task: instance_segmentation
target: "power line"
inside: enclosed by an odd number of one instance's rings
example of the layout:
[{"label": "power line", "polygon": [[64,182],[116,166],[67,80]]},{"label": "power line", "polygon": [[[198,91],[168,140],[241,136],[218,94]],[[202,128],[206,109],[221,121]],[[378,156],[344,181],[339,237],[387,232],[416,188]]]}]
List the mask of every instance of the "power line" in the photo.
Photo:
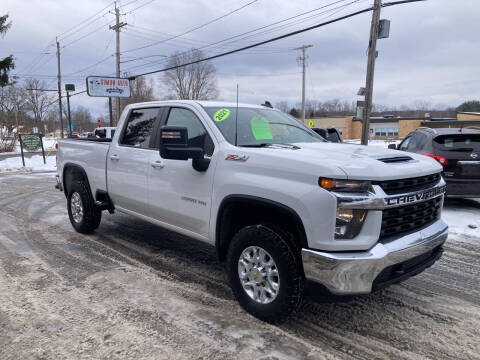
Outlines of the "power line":
[{"label": "power line", "polygon": [[[75,33],[76,33],[98,19],[98,18],[103,16],[108,13],[108,12],[98,15],[111,6],[114,2],[112,1],[106,6],[89,17],[71,28],[57,35],[57,37],[61,40],[63,40],[68,37]],[[76,31],[69,35],[64,35],[71,32],[75,29]],[[77,29],[81,24],[84,24],[81,28]],[[83,23],[89,22],[86,24]]]},{"label": "power line", "polygon": [[73,75],[84,72],[84,71],[96,66],[106,61],[112,57],[114,56],[114,54],[110,54],[112,55],[109,55],[103,59],[97,62],[82,69],[72,73],[67,74],[67,76],[69,75]]},{"label": "power line", "polygon": [[319,24],[305,28],[292,32],[266,40],[250,45],[215,55],[194,61],[176,66],[169,67],[162,69],[139,74],[129,77],[130,80],[134,80],[136,76],[137,77],[170,70],[210,60],[239,52],[262,45],[276,41],[299,34],[308,31],[328,25],[349,18],[371,11],[374,7],[370,7],[365,9],[354,12]]},{"label": "power line", "polygon": [[126,12],[126,14],[130,14],[139,9],[157,0],[151,0],[131,10]]},{"label": "power line", "polygon": [[[197,48],[197,50],[200,50],[211,47],[220,48],[220,44],[232,39],[239,38],[237,41],[242,41],[252,36],[240,38],[243,36],[249,34],[253,33],[258,31],[284,22],[292,19],[300,17],[305,15],[331,6],[348,0],[338,0],[331,3],[322,6],[296,15],[264,26],[224,39]],[[338,8],[333,8],[320,13],[313,16],[321,16]],[[127,69],[130,70],[141,68],[146,66],[144,65],[138,65]],[[353,3],[360,1],[361,0],[355,0],[350,3],[339,7],[343,8],[350,5]],[[158,62],[158,64],[165,63],[170,59],[166,59]],[[274,30],[278,30],[284,26],[282,26]],[[303,19],[299,19],[298,22],[305,20]],[[256,36],[262,33],[259,33],[254,35]],[[234,42],[228,42],[226,45]],[[214,45],[219,45],[215,47]],[[184,54],[188,52],[184,52]]]},{"label": "power line", "polygon": [[[155,30],[132,24],[129,24],[129,31],[132,31],[137,32],[140,34],[144,34],[150,36],[157,34],[170,37],[175,35],[173,35],[168,33],[162,32]],[[193,39],[182,36],[183,37],[180,37],[179,41],[190,42],[188,43],[196,44],[200,43],[209,44],[208,42],[200,40]],[[267,49],[278,50],[291,50],[291,48],[279,48],[281,47],[275,48],[270,47]],[[155,41],[158,39],[154,39]],[[133,27],[134,29],[131,28]]]},{"label": "power line", "polygon": [[246,4],[227,13],[213,19],[205,23],[190,29],[182,33],[166,39],[147,45],[140,47],[135,48],[124,51],[124,53],[125,53],[142,49],[160,44],[174,39],[192,32],[202,28],[211,24],[226,17],[243,9],[259,1],[260,0],[253,0]]},{"label": "power line", "polygon": [[[287,51],[291,51],[291,49],[268,49],[260,48],[253,50],[259,53],[281,53]],[[138,33],[125,32],[124,34],[149,41],[156,41],[158,40],[147,37],[146,36],[137,34]],[[177,47],[181,47],[191,49],[194,44],[190,43],[185,43],[187,44],[182,44],[174,45]],[[133,59],[127,61],[130,62],[134,61],[137,59],[142,59],[145,57],[133,57]],[[219,46],[216,48],[231,49],[231,47],[229,46]],[[159,61],[151,61],[148,63],[156,64],[160,63],[159,62]],[[208,43],[202,41],[198,41],[197,44],[199,43],[203,43],[208,44]],[[172,56],[163,56],[166,58],[170,58]]]},{"label": "power line", "polygon": [[98,31],[102,29],[106,26],[111,24],[115,21],[109,21],[109,22],[102,24],[100,27],[96,28],[90,32],[64,45],[61,47],[64,48],[71,45],[72,44],[85,38]]}]

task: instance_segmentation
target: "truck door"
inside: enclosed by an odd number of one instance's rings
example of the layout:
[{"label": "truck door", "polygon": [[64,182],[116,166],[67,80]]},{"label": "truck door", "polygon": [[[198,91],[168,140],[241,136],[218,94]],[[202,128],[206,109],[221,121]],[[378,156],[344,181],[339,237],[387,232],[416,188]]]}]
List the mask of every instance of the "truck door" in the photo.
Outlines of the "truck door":
[{"label": "truck door", "polygon": [[191,159],[186,161],[180,160],[162,159],[158,151],[152,153],[149,171],[148,197],[149,203],[149,213],[151,217],[162,222],[196,233],[204,237],[208,236],[211,201],[213,179],[215,160],[213,141],[201,121],[193,111],[187,108],[179,107],[171,107],[166,115],[166,125],[186,126],[188,130],[189,146],[203,147],[207,156],[212,156],[211,162],[206,172],[198,172],[193,168]]},{"label": "truck door", "polygon": [[151,107],[149,108],[143,108],[133,109],[129,114],[122,131],[118,137],[118,141],[112,142],[110,149],[107,155],[107,182],[109,195],[113,201],[116,207],[131,211],[145,215],[147,207],[147,177],[150,166],[149,161],[150,155],[156,151],[149,146],[153,140],[152,135],[158,126],[160,109],[159,107]]}]

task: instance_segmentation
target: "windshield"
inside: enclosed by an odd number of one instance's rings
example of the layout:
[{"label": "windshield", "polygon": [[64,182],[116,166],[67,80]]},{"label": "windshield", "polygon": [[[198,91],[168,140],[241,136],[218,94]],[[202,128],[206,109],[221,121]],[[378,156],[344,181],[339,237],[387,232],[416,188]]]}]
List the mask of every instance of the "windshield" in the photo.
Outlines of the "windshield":
[{"label": "windshield", "polygon": [[[324,142],[325,140],[295,119],[279,111],[266,108],[258,108],[238,107],[237,142],[238,146],[253,146],[267,144],[286,144],[306,142]],[[205,109],[215,124],[229,143],[235,144],[236,116],[237,107],[205,107]]]}]

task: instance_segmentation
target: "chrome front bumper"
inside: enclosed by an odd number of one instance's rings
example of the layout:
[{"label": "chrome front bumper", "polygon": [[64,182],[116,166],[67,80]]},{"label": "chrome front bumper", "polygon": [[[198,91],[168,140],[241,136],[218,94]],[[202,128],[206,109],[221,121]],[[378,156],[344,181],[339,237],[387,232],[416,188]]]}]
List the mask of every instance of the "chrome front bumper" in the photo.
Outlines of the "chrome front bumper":
[{"label": "chrome front bumper", "polygon": [[404,236],[385,244],[378,243],[368,251],[358,252],[325,252],[306,249],[302,249],[302,258],[306,279],[322,284],[332,293],[338,295],[349,295],[370,293],[374,282],[378,275],[389,266],[401,263],[426,253],[440,246],[446,241],[448,234],[448,226],[440,219],[423,229]]}]

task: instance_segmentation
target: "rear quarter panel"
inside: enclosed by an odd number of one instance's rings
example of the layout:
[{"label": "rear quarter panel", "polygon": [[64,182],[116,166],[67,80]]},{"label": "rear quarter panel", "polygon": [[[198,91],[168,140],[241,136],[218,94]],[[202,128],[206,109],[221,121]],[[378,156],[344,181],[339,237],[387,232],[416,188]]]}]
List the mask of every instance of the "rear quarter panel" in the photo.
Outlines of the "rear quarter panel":
[{"label": "rear quarter panel", "polygon": [[106,182],[106,174],[105,170],[106,162],[106,158],[109,148],[110,143],[104,142],[97,142],[85,140],[77,140],[65,139],[59,141],[57,170],[63,181],[64,171],[65,167],[72,164],[83,168],[87,176],[93,196],[94,196],[97,190],[107,191]]}]

